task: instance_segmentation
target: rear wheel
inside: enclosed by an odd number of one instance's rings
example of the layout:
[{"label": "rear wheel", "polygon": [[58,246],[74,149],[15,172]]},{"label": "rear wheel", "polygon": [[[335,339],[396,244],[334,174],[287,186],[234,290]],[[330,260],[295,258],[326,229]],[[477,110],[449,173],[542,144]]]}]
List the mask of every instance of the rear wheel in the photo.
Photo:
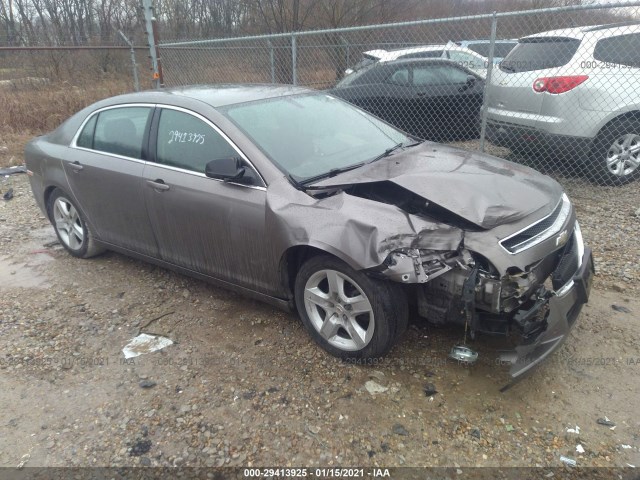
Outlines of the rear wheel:
[{"label": "rear wheel", "polygon": [[104,249],[96,245],[93,235],[83,215],[66,193],[59,189],[55,189],[50,196],[47,207],[49,218],[53,225],[57,236],[61,244],[71,255],[81,258],[88,258],[102,253]]},{"label": "rear wheel", "polygon": [[329,256],[318,256],[310,259],[301,268],[296,278],[295,287],[295,299],[299,314],[306,328],[317,343],[334,356],[345,359],[362,359],[379,357],[387,353],[401,333],[406,329],[408,318],[407,300],[403,290],[398,285],[372,278],[361,272],[356,271],[340,260]]},{"label": "rear wheel", "polygon": [[639,177],[640,173],[640,120],[625,120],[606,127],[597,137],[592,150],[589,164],[586,172],[590,179],[601,185],[622,185]]}]

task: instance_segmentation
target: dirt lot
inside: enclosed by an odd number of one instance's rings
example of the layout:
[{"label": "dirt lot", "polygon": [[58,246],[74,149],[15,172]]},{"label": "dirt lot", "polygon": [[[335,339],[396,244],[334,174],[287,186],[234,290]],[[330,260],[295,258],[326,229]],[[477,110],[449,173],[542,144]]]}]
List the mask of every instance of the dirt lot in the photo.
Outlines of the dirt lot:
[{"label": "dirt lot", "polygon": [[[592,297],[566,344],[535,374],[503,394],[498,391],[508,381],[505,369],[495,366],[495,342],[483,337],[472,344],[480,351],[480,362],[470,370],[446,359],[446,352],[462,337],[459,331],[437,330],[416,319],[403,339],[383,362],[369,366],[344,364],[325,354],[310,341],[295,316],[194,280],[110,252],[92,260],[79,260],[67,255],[55,241],[53,230],[33,202],[26,176],[14,176],[0,190],[14,187],[15,199],[0,202],[0,403],[1,407],[0,466],[136,466],[141,465],[356,466],[559,466],[561,454],[575,459],[580,466],[640,466],[640,422],[637,406],[640,395],[640,303],[638,296],[639,223],[637,185],[618,189],[572,188],[587,242],[593,245],[599,269]],[[141,331],[165,335],[176,343],[163,349],[125,362],[121,349]],[[364,386],[371,379],[387,390],[373,395]],[[617,425],[614,429],[596,422],[605,416]],[[438,392],[428,398],[423,391],[430,382]]]}]

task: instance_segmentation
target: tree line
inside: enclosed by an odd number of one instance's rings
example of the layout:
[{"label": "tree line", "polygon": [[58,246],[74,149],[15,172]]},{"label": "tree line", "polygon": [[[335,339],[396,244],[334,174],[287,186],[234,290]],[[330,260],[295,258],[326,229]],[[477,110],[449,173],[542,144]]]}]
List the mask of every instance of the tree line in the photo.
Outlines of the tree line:
[{"label": "tree line", "polygon": [[[176,39],[214,38],[331,28],[429,18],[573,5],[595,0],[188,0],[155,0],[154,8],[163,40]],[[113,45],[121,44],[117,31],[121,30],[138,45],[146,44],[143,14],[139,0],[0,0],[0,46]],[[612,16],[601,11],[600,16]]]}]

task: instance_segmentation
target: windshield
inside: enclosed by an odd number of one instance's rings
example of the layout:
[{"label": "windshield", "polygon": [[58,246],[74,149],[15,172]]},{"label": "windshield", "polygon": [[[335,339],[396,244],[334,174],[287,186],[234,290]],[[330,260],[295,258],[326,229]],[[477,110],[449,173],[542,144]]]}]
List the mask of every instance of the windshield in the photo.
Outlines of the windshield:
[{"label": "windshield", "polygon": [[388,149],[400,143],[408,143],[412,141],[406,134],[343,101],[325,94],[314,93],[282,97],[229,106],[222,110],[280,169],[298,181],[303,181],[326,173],[335,169],[340,169],[372,160]]}]

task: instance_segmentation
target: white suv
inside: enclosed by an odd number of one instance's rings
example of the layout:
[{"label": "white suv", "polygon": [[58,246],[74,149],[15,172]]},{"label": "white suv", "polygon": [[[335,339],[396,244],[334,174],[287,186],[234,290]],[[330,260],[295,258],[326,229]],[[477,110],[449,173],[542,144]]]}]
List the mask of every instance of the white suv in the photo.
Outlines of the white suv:
[{"label": "white suv", "polygon": [[601,184],[621,184],[640,175],[640,25],[628,23],[574,28],[550,31],[522,38],[494,72],[488,90],[488,110],[487,137],[492,143],[522,151],[540,148],[554,155],[579,160],[589,177]]}]

